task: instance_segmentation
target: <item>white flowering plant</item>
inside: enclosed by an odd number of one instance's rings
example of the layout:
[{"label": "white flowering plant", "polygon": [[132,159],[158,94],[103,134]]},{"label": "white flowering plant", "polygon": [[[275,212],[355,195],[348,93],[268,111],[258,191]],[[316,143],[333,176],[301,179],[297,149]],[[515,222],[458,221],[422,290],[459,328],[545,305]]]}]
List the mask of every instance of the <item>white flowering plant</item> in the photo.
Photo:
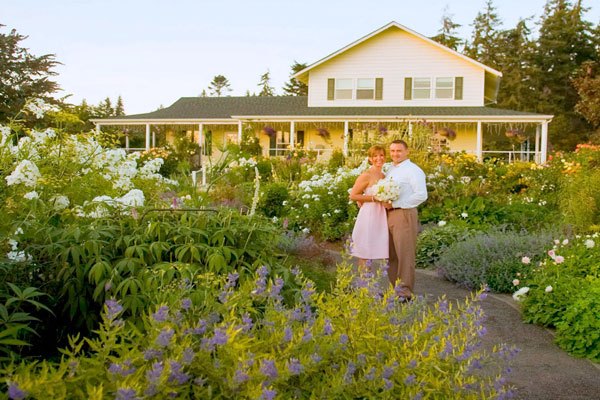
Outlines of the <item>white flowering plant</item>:
[{"label": "white flowering plant", "polygon": [[400,195],[400,187],[393,179],[389,178],[383,178],[373,185],[373,194],[375,198],[379,201],[384,202],[392,202],[398,199]]}]

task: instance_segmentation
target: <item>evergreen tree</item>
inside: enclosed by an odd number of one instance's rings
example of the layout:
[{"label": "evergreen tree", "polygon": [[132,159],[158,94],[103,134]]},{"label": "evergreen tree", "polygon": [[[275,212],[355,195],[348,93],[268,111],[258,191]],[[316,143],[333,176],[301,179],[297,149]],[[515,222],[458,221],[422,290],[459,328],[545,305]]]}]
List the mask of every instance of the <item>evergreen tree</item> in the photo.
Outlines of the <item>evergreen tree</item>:
[{"label": "evergreen tree", "polygon": [[259,96],[273,96],[274,94],[274,89],[270,84],[270,72],[268,71],[261,75],[259,84],[258,85],[261,89],[258,95]]},{"label": "evergreen tree", "polygon": [[117,116],[124,116],[125,114],[124,106],[123,101],[121,95],[119,95],[117,101],[114,111],[114,115]]},{"label": "evergreen tree", "polygon": [[472,25],[473,29],[471,42],[465,45],[465,51],[468,56],[486,65],[496,69],[498,68],[498,62],[496,55],[499,51],[501,44],[498,40],[498,30],[502,23],[496,12],[496,8],[493,4],[493,0],[486,0],[486,11],[478,13]]},{"label": "evergreen tree", "polygon": [[225,76],[221,75],[217,75],[212,80],[209,85],[210,94],[214,96],[221,97],[225,92],[229,92],[232,90],[230,84],[228,80]]},{"label": "evergreen tree", "polygon": [[207,97],[206,89],[203,89],[200,95],[200,97]]},{"label": "evergreen tree", "polygon": [[112,103],[109,97],[107,97],[104,101],[99,104],[98,109],[98,113],[103,117],[109,117],[114,116],[115,113],[113,107],[112,108]]},{"label": "evergreen tree", "polygon": [[[17,33],[14,28],[7,34],[0,32],[0,122],[5,122],[16,115],[23,107],[28,99],[42,99],[49,103],[57,103],[50,95],[60,90],[58,84],[49,78],[57,73],[51,70],[59,64],[55,59],[55,54],[48,54],[37,57],[29,53],[28,49],[21,47],[19,43],[28,37]],[[6,25],[0,24],[0,30]]]},{"label": "evergreen tree", "polygon": [[456,23],[452,21],[452,16],[449,12],[446,6],[441,20],[442,26],[439,31],[438,35],[431,37],[431,39],[443,45],[456,51],[458,51],[460,46],[463,44],[463,40],[457,36],[456,37],[457,32],[456,31],[461,25]]},{"label": "evergreen tree", "polygon": [[[288,82],[284,84],[283,90],[284,94],[288,95],[297,96],[308,96],[308,86],[305,84],[295,79],[291,78]],[[294,63],[291,67],[292,72],[290,76],[295,74],[306,68],[307,68],[307,64],[294,61]]]},{"label": "evergreen tree", "polygon": [[498,38],[502,44],[497,55],[498,69],[503,72],[503,76],[498,95],[497,103],[497,107],[523,111],[535,109],[535,96],[534,91],[531,85],[531,77],[534,73],[532,64],[532,60],[534,52],[534,44],[530,38],[530,31],[527,25],[527,20],[520,20],[517,24],[515,28],[499,32]]},{"label": "evergreen tree", "polygon": [[533,77],[533,85],[536,91],[537,111],[542,113],[553,114],[554,118],[549,130],[550,140],[559,149],[572,150],[576,144],[587,140],[590,127],[580,115],[574,111],[579,98],[577,91],[573,85],[572,81],[583,62],[594,59],[595,55],[591,24],[583,20],[582,15],[585,11],[581,6],[580,1],[573,5],[567,0],[548,0],[545,6],[540,25],[539,36],[534,60],[537,73]]}]

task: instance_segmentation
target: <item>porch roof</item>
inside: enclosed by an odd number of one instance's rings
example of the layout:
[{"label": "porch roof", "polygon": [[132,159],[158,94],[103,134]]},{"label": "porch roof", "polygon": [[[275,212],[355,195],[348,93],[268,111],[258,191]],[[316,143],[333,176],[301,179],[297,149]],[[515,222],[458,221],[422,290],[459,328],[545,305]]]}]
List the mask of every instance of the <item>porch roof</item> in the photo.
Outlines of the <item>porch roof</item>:
[{"label": "porch roof", "polygon": [[490,121],[522,121],[539,122],[552,120],[552,115],[547,115],[488,107],[324,107],[308,107],[307,96],[274,96],[270,97],[247,96],[243,97],[182,97],[169,107],[148,113],[101,119],[93,119],[94,123],[108,124],[187,122],[192,123],[209,121],[225,123],[234,123],[239,120],[348,120],[369,119],[378,120],[419,119],[469,121],[473,120]]}]

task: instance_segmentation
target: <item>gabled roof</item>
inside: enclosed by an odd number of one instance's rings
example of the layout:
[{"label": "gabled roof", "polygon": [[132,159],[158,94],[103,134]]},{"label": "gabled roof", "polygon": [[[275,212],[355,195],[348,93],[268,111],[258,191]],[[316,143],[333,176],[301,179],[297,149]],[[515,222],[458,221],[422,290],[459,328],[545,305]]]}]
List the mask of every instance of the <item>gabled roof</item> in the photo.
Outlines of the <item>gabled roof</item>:
[{"label": "gabled roof", "polygon": [[307,83],[308,72],[312,69],[347,51],[361,43],[391,28],[397,28],[407,32],[418,38],[423,40],[466,61],[484,69],[484,70],[497,77],[501,77],[502,73],[471,58],[464,55],[441,44],[406,27],[394,21],[393,21],[365,36],[336,51],[312,64],[292,76],[298,80]]},{"label": "gabled roof", "polygon": [[344,120],[371,119],[375,120],[392,119],[412,119],[483,120],[508,120],[535,121],[550,120],[552,116],[533,113],[486,107],[308,107],[308,98],[304,96],[273,96],[265,97],[255,96],[247,97],[183,97],[167,108],[148,113],[103,119],[92,120],[104,124],[188,122],[194,123],[211,121],[217,123],[235,123],[239,120],[297,120],[295,121],[322,119],[335,120]]}]

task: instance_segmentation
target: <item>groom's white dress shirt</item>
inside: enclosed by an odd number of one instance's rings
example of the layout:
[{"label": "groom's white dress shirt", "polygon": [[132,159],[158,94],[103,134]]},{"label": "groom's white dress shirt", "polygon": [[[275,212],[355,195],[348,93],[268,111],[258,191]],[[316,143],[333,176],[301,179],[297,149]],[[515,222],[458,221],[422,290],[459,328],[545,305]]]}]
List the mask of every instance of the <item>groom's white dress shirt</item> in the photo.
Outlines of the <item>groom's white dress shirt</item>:
[{"label": "groom's white dress shirt", "polygon": [[400,195],[398,199],[392,202],[392,207],[406,209],[415,208],[426,200],[428,196],[427,191],[425,174],[422,169],[407,159],[395,166],[391,165],[385,177],[390,177],[400,186]]}]

